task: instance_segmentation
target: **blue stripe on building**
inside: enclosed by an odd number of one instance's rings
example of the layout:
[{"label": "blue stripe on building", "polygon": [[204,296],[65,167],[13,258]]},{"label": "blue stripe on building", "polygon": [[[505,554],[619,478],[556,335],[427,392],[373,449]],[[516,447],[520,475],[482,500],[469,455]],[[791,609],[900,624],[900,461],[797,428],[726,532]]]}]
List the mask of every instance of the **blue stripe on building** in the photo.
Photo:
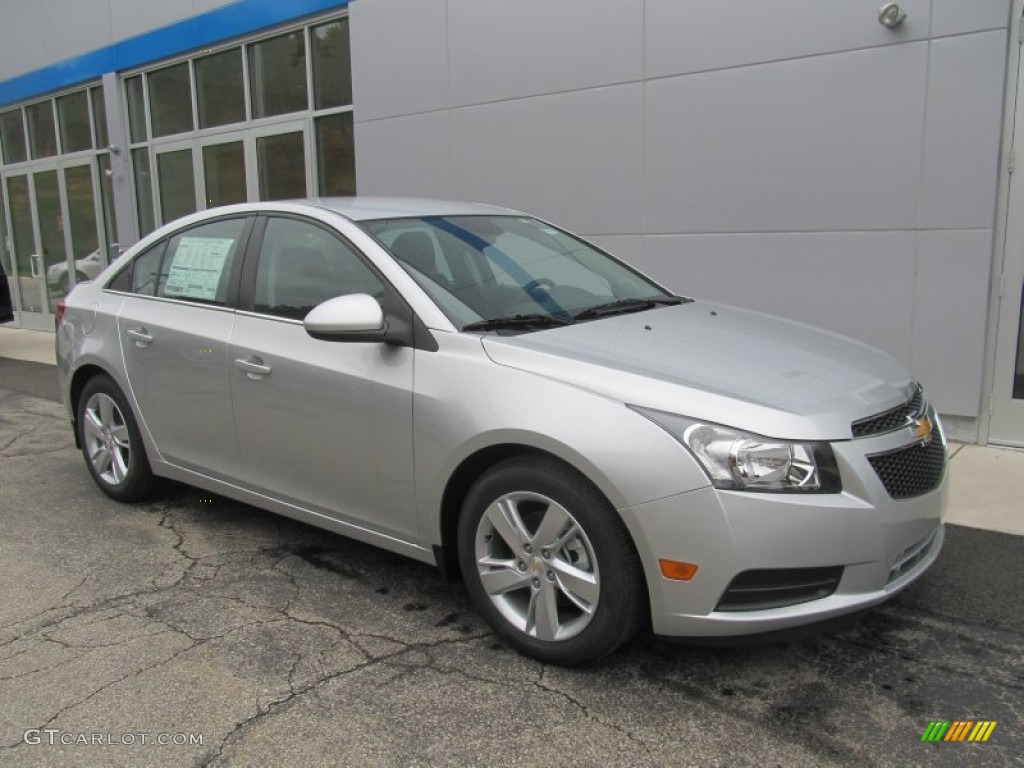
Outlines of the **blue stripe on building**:
[{"label": "blue stripe on building", "polygon": [[0,106],[96,79],[107,73],[129,69],[214,44],[288,21],[335,8],[345,7],[349,0],[238,0],[231,4],[48,66],[4,81],[0,82]]}]

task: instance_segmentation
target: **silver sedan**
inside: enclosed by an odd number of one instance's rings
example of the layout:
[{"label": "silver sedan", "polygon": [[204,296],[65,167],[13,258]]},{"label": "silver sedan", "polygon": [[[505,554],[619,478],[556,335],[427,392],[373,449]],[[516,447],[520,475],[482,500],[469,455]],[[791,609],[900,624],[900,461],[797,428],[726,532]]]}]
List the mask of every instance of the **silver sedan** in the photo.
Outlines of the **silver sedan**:
[{"label": "silver sedan", "polygon": [[177,480],[430,563],[463,579],[475,605],[499,635],[523,653],[554,663],[575,664],[605,657],[645,626],[662,635],[702,638],[768,633],[836,619],[882,602],[918,578],[940,553],[947,486],[947,454],[942,428],[922,389],[895,360],[861,343],[794,322],[675,295],[636,270],[552,224],[496,207],[420,200],[355,198],[225,206],[181,219],[149,235],[90,282],[77,285],[58,309],[57,355],[64,402],[88,470],[102,492],[128,502],[150,494],[158,477]]}]

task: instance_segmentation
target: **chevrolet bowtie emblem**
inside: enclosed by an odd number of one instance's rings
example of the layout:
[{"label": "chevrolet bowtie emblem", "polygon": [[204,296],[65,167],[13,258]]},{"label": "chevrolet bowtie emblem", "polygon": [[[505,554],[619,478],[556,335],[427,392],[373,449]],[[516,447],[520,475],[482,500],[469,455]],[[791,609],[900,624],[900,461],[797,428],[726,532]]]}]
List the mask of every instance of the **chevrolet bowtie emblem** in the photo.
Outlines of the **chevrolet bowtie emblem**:
[{"label": "chevrolet bowtie emblem", "polygon": [[928,416],[922,416],[913,422],[913,428],[915,437],[920,440],[922,445],[926,445],[930,443],[933,435],[933,424]]}]

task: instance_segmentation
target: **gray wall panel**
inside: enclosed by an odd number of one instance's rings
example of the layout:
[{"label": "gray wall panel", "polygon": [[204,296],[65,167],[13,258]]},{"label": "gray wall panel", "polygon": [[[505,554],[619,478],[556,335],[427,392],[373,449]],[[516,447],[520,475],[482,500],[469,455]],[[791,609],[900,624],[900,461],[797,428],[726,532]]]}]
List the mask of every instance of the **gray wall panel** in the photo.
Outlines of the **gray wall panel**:
[{"label": "gray wall panel", "polygon": [[914,290],[915,232],[867,233],[863,232],[729,235],[651,236],[644,238],[644,264],[650,274],[681,294],[728,303],[778,314],[857,338],[889,352],[905,363],[910,363],[912,300]]},{"label": "gray wall panel", "polygon": [[913,352],[912,369],[927,384],[931,396],[943,413],[977,416],[981,404],[983,363],[985,343],[985,318],[989,287],[992,239],[990,231],[932,231],[918,233],[918,261],[916,293],[914,299]]},{"label": "gray wall panel", "polygon": [[2,9],[2,22],[0,28],[0,79],[6,79],[42,67],[49,63],[46,47],[39,39],[32,35],[26,34],[25,30],[45,30],[45,17],[43,5],[35,2],[19,3],[4,2]]},{"label": "gray wall panel", "polygon": [[447,112],[436,112],[355,124],[355,134],[357,169],[357,187],[360,194],[405,195],[450,198],[455,196],[452,169],[449,154],[449,117]]},{"label": "gray wall panel", "polygon": [[941,39],[932,42],[924,149],[924,164],[921,182],[920,225],[925,228],[953,228],[992,227],[997,189],[995,182],[998,164],[1006,61],[1005,32],[997,31]]},{"label": "gray wall panel", "polygon": [[[877,20],[881,0],[769,0],[731,0],[727,2],[710,2],[697,5],[677,0],[646,0],[646,76],[651,77],[693,72],[903,42],[927,37],[930,23],[930,0],[903,0],[900,4],[909,16],[895,31],[883,27]],[[955,3],[969,3],[975,0],[950,0]]]},{"label": "gray wall panel", "polygon": [[643,56],[643,3],[608,0],[516,0],[448,0],[450,32],[451,86],[453,105],[463,105],[637,80],[642,76]]},{"label": "gray wall panel", "polygon": [[645,126],[645,207],[647,232],[720,232],[913,228],[916,219],[928,43],[921,42],[647,82]]},{"label": "gray wall panel", "polygon": [[193,0],[109,0],[113,40],[122,40],[164,26],[192,15],[194,11]]},{"label": "gray wall panel", "polygon": [[1008,26],[1011,0],[933,0],[933,14],[932,35],[937,36],[949,35]]},{"label": "gray wall panel", "polygon": [[640,229],[641,102],[642,85],[632,84],[517,100],[452,110],[451,145],[457,192],[465,198],[521,208],[554,220],[570,228],[597,234],[639,233]]},{"label": "gray wall panel", "polygon": [[364,0],[350,5],[351,38],[355,116],[358,121],[439,109],[448,105],[447,23],[446,0]]},{"label": "gray wall panel", "polygon": [[38,42],[45,52],[43,65],[67,59],[109,44],[112,40],[112,25],[109,0],[76,0],[72,3],[65,0],[44,0],[40,5],[42,9],[43,27],[46,32]]}]

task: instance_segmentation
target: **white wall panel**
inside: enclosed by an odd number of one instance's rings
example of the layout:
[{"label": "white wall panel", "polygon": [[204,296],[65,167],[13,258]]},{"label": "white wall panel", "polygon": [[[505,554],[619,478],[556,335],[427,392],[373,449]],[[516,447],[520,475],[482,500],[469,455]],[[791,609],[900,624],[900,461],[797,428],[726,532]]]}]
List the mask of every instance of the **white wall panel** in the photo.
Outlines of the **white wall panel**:
[{"label": "white wall panel", "polygon": [[1008,26],[1011,0],[933,0],[933,14],[932,35],[937,36],[957,34]]},{"label": "white wall panel", "polygon": [[729,235],[654,236],[644,237],[644,266],[651,275],[683,295],[729,303],[792,318],[847,335],[883,349],[907,364],[911,358],[911,324],[914,290],[915,232],[887,232],[883,233],[813,233]]},{"label": "white wall panel", "polygon": [[357,188],[360,194],[371,195],[422,196],[440,198],[450,198],[455,196],[449,152],[449,117],[447,112],[434,112],[410,116],[378,120],[355,124],[355,148],[357,171]]},{"label": "white wall panel", "polygon": [[447,23],[446,0],[364,0],[350,4],[351,53],[352,59],[355,119],[361,121],[432,110],[448,106]]},{"label": "white wall panel", "polygon": [[454,106],[639,80],[642,75],[643,51],[643,3],[617,0],[469,0],[448,0],[452,97]]},{"label": "white wall panel", "polygon": [[36,42],[44,52],[45,64],[61,61],[107,45],[112,41],[112,25],[109,0],[76,0],[72,3],[65,0],[43,0],[41,4],[43,25],[37,29],[46,30]]},{"label": "white wall panel", "polygon": [[[909,14],[903,24],[895,30],[886,29],[877,20],[881,0],[733,0],[695,4],[678,0],[646,0],[646,76],[653,77],[686,73],[909,41],[928,37],[931,0],[901,0],[900,6]],[[971,4],[976,0],[949,0],[953,3]]]},{"label": "white wall panel", "polygon": [[1000,31],[966,35],[933,41],[927,99],[927,117],[924,139],[924,164],[921,182],[920,225],[925,228],[993,227],[997,187],[996,183],[1006,63],[1005,32]]},{"label": "white wall panel", "polygon": [[46,48],[34,34],[26,34],[26,30],[45,30],[45,15],[43,5],[35,2],[4,3],[0,8],[0,79],[7,79],[39,68],[49,64]]},{"label": "white wall panel", "polygon": [[987,307],[989,289],[992,239],[989,231],[930,231],[918,233],[917,283],[914,304],[912,368],[928,387],[931,396],[941,412],[967,416],[977,416],[981,402]]},{"label": "white wall panel", "polygon": [[571,229],[598,234],[638,233],[640,229],[641,102],[642,85],[634,84],[523,99],[452,110],[452,160],[458,194],[468,199],[520,208],[554,220]]},{"label": "white wall panel", "polygon": [[647,82],[644,157],[646,232],[719,232],[912,228],[916,221],[928,44],[922,42],[652,81]]},{"label": "white wall panel", "polygon": [[193,0],[109,0],[113,41],[121,40],[147,32],[191,16],[194,11]]}]

